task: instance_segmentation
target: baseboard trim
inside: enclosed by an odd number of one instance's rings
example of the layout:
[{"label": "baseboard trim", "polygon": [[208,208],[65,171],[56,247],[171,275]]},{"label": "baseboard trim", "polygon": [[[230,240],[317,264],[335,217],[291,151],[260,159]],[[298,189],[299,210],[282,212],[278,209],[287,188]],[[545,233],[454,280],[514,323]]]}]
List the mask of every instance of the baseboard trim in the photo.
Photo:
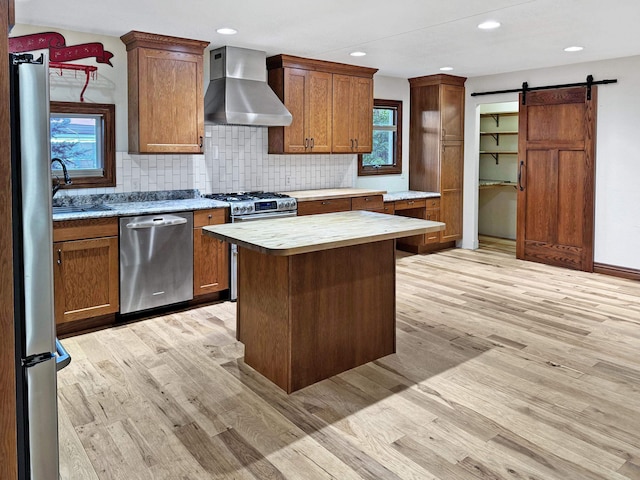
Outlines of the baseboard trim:
[{"label": "baseboard trim", "polygon": [[610,265],[598,263],[594,263],[593,271],[597,273],[624,278],[632,280],[640,281],[640,270]]}]

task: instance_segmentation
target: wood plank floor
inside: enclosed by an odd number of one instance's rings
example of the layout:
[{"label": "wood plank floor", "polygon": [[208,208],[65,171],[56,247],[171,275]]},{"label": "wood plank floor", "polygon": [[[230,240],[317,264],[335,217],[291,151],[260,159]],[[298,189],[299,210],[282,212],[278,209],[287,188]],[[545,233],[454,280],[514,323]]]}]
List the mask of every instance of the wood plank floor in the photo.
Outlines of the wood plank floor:
[{"label": "wood plank floor", "polygon": [[429,255],[398,256],[397,265],[397,353],[352,370],[287,396],[242,362],[243,346],[234,340],[235,304],[223,303],[63,340],[73,358],[71,365],[59,373],[59,397],[61,473],[62,479],[342,479],[511,479],[640,479],[640,284],[627,280],[518,261],[509,249],[488,247],[475,251],[457,249]]}]

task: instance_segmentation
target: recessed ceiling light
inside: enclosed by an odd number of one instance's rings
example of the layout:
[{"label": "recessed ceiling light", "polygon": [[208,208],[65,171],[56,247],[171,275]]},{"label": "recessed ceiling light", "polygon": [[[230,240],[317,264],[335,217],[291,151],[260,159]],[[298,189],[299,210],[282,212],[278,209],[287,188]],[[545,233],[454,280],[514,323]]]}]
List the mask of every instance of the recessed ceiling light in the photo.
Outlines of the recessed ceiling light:
[{"label": "recessed ceiling light", "polygon": [[453,69],[453,67],[447,66],[443,67],[442,67],[438,70],[443,71],[452,71]]},{"label": "recessed ceiling light", "polygon": [[571,46],[564,48],[565,53],[566,52],[577,52],[583,50],[583,47],[579,46]]},{"label": "recessed ceiling light", "polygon": [[492,21],[486,21],[478,25],[478,28],[481,29],[488,30],[497,28],[501,26],[500,22],[494,21],[490,20]]},{"label": "recessed ceiling light", "polygon": [[351,56],[358,57],[365,56],[366,54],[366,52],[359,51],[355,51],[350,53]]},{"label": "recessed ceiling light", "polygon": [[219,28],[215,31],[218,33],[224,35],[233,35],[238,33],[236,29],[225,27],[223,28]]}]

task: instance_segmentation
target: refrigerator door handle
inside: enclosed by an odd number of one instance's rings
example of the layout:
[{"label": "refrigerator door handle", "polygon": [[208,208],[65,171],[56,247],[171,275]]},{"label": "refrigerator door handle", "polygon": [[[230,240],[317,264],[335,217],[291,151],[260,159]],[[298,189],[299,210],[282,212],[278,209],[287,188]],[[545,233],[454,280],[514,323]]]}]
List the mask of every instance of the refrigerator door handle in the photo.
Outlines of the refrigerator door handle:
[{"label": "refrigerator door handle", "polygon": [[40,363],[50,360],[54,356],[51,352],[42,353],[31,355],[26,358],[22,359],[22,366],[26,368],[32,367]]}]

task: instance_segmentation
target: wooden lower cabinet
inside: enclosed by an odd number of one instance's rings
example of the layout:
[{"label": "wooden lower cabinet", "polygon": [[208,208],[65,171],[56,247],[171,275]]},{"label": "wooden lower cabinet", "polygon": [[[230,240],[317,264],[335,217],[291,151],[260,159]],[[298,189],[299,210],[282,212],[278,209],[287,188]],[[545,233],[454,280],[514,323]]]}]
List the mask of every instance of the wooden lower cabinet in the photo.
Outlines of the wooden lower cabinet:
[{"label": "wooden lower cabinet", "polygon": [[69,322],[86,319],[117,312],[119,308],[119,264],[118,239],[117,235],[107,237],[55,242],[53,246],[54,272],[54,297],[56,326]]},{"label": "wooden lower cabinet", "polygon": [[229,244],[220,240],[204,235],[202,231],[203,226],[226,223],[226,209],[213,209],[194,212],[194,233],[193,237],[194,265],[194,297],[221,291],[229,288]]},{"label": "wooden lower cabinet", "polygon": [[[406,200],[393,202],[394,214],[433,221],[441,221],[440,198],[430,198],[426,199]],[[424,253],[437,250],[441,248],[446,248],[449,244],[442,243],[442,232],[431,232],[431,233],[403,238],[397,239],[397,248],[415,253]]]}]

